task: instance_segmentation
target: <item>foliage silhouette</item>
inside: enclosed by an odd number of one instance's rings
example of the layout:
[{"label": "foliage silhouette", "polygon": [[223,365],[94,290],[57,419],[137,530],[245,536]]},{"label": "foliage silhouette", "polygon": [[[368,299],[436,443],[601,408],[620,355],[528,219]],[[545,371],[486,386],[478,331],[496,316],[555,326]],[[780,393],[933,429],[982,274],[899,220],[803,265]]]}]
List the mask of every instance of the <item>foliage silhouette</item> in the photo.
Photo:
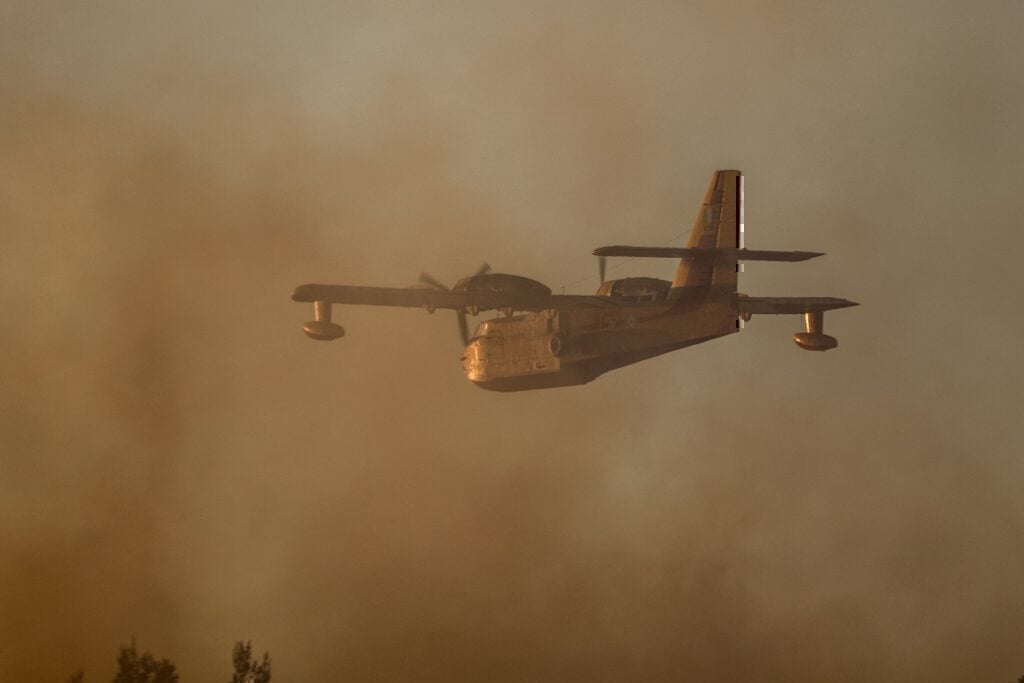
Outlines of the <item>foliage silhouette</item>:
[{"label": "foliage silhouette", "polygon": [[165,658],[158,661],[148,651],[139,656],[134,638],[130,646],[121,646],[118,656],[118,668],[113,683],[178,683],[178,676],[175,665],[169,660]]},{"label": "foliage silhouette", "polygon": [[253,661],[251,641],[237,641],[234,646],[233,653],[234,675],[229,683],[271,683],[271,665],[269,655],[265,652],[261,662]]}]

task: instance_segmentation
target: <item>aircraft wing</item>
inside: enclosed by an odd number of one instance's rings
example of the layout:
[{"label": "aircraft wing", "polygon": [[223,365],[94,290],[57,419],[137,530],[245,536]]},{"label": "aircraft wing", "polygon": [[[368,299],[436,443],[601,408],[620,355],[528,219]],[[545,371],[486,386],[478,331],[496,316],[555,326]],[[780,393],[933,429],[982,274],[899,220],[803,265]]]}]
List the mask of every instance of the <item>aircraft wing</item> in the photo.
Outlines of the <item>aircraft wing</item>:
[{"label": "aircraft wing", "polygon": [[737,300],[738,309],[740,313],[758,314],[800,314],[809,312],[824,311],[860,305],[855,302],[840,298],[830,297],[751,297],[740,295]]},{"label": "aircraft wing", "polygon": [[581,295],[549,295],[541,297],[514,292],[482,292],[448,291],[425,287],[393,288],[340,285],[306,284],[296,288],[292,295],[292,300],[304,302],[322,302],[341,304],[406,307],[433,309],[460,309],[475,308],[482,311],[509,308],[522,311],[551,309],[568,310],[591,307],[615,307],[623,304],[613,298]]},{"label": "aircraft wing", "polygon": [[394,288],[340,285],[306,284],[298,287],[293,291],[292,299],[296,301],[309,302],[321,301],[330,303],[381,306],[440,308],[456,309],[476,304],[480,305],[482,296],[459,292],[454,292],[424,287]]}]

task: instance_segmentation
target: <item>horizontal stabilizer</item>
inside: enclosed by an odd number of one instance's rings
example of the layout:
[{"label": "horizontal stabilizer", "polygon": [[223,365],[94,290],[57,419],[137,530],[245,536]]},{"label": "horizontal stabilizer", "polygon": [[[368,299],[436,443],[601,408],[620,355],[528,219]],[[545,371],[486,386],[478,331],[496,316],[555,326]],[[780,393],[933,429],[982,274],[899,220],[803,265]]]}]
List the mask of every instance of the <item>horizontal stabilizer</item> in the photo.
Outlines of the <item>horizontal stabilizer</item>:
[{"label": "horizontal stabilizer", "polygon": [[593,254],[599,256],[635,257],[644,258],[676,258],[698,260],[710,259],[793,262],[805,261],[823,255],[824,253],[804,251],[785,251],[738,249],[734,248],[686,248],[626,246],[616,245],[601,247],[594,250]]},{"label": "horizontal stabilizer", "polygon": [[810,312],[824,311],[856,306],[860,304],[841,298],[827,297],[750,297],[743,295],[738,295],[737,304],[739,313],[754,314],[802,314]]}]

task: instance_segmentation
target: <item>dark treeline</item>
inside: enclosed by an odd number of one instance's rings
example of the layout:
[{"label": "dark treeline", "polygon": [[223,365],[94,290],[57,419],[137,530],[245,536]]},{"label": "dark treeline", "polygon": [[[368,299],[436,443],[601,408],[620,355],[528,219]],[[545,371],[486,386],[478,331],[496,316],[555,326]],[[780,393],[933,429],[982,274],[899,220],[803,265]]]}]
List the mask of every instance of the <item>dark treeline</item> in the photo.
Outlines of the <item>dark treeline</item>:
[{"label": "dark treeline", "polygon": [[[117,657],[117,671],[112,683],[178,683],[179,679],[175,664],[167,658],[157,659],[149,651],[139,654],[134,638],[130,645],[120,647]],[[271,663],[268,652],[264,652],[262,659],[256,660],[253,656],[251,641],[237,641],[233,647],[232,660],[234,671],[229,683],[271,683]],[[84,683],[84,670],[78,670],[68,679],[68,683]]]},{"label": "dark treeline", "polygon": [[[180,683],[174,663],[166,658],[157,660],[149,651],[139,654],[133,637],[130,645],[120,647],[117,658],[118,668],[112,683]],[[236,641],[232,650],[233,675],[228,683],[271,683],[271,662],[269,654],[265,651],[260,661],[254,660],[251,641]],[[70,676],[67,683],[84,683],[84,670],[79,670]],[[1020,675],[1013,683],[1024,683],[1024,675]]]}]

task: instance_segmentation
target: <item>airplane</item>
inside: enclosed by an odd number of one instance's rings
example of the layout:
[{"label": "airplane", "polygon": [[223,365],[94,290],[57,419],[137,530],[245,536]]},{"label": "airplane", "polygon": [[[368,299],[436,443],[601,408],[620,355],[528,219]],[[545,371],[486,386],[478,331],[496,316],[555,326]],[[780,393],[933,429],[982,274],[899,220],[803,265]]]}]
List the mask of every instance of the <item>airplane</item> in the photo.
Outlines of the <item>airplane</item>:
[{"label": "airplane", "polygon": [[[831,297],[753,297],[737,292],[739,261],[799,262],[824,255],[818,252],[749,250],[744,247],[743,204],[743,174],[737,170],[716,170],[712,176],[685,247],[604,246],[592,251],[599,257],[600,287],[594,295],[555,294],[544,284],[524,276],[491,272],[487,265],[450,287],[423,273],[417,285],[401,288],[306,284],[294,289],[292,300],[314,303],[314,320],[304,324],[304,332],[313,339],[327,341],[343,337],[346,331],[332,320],[332,304],[354,304],[455,310],[464,348],[461,360],[466,377],[480,388],[509,392],[586,384],[608,371],[734,333],[755,314],[803,314],[806,329],[793,335],[794,342],[803,350],[824,351],[838,347],[837,339],[824,333],[824,311],[859,305],[853,301]],[[674,258],[680,259],[673,281],[640,276],[605,281],[607,257]],[[494,310],[501,315],[481,323],[470,337],[467,316]]]}]

